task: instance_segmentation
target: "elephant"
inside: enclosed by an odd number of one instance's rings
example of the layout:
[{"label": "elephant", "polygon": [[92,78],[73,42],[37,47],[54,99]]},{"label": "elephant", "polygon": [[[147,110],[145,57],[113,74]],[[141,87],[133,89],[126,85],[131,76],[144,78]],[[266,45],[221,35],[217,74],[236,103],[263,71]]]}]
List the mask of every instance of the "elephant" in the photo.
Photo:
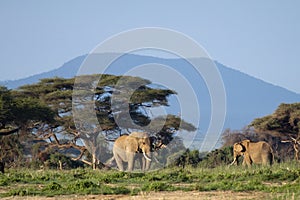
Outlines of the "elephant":
[{"label": "elephant", "polygon": [[147,133],[143,132],[132,132],[131,134],[127,135],[123,135],[118,138],[117,139],[114,144],[113,149],[113,155],[118,167],[120,171],[124,171],[123,161],[128,163],[127,170],[127,171],[131,172],[133,170],[134,166],[135,159],[139,159],[141,163],[142,170],[144,171],[149,170],[151,161],[151,145],[150,141],[149,136]]},{"label": "elephant", "polygon": [[235,143],[233,146],[233,153],[234,159],[232,163],[230,165],[236,164],[237,166],[238,162],[238,157],[242,156],[244,157],[242,165],[245,166],[250,166],[253,164],[272,165],[274,158],[273,151],[271,147],[267,142],[263,141],[256,142],[252,142],[249,140],[244,140],[241,142]]}]

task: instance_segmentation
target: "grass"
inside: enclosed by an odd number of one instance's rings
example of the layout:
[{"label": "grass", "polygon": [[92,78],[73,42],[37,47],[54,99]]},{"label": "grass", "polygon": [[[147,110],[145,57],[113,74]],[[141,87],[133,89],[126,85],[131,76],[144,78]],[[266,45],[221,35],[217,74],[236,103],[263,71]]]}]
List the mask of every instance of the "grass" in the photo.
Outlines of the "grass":
[{"label": "grass", "polygon": [[15,196],[26,196],[30,195],[39,196],[50,196],[76,194],[82,195],[91,194],[120,194],[135,195],[142,191],[173,191],[177,190],[188,191],[232,191],[236,192],[247,191],[253,191],[269,193],[273,199],[298,199],[300,196],[300,163],[284,163],[282,164],[276,164],[270,167],[253,166],[251,168],[221,166],[212,169],[208,168],[196,168],[188,167],[184,169],[180,168],[169,168],[157,171],[146,173],[129,173],[114,171],[104,171],[85,169],[78,169],[62,171],[49,170],[41,171],[37,171],[26,169],[10,170],[4,175],[0,174],[0,197]]}]

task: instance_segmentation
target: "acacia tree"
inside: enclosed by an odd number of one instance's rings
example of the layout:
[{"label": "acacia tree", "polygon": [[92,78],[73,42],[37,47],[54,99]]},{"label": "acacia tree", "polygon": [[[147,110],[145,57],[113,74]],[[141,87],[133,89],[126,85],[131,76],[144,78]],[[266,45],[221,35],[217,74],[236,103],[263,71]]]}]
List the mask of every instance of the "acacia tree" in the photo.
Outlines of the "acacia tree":
[{"label": "acacia tree", "polygon": [[43,79],[38,83],[30,85],[26,85],[22,86],[18,89],[19,94],[35,99],[42,102],[48,106],[54,114],[54,120],[47,123],[42,123],[36,124],[34,132],[35,139],[48,142],[42,144],[44,145],[38,149],[38,157],[43,160],[43,157],[49,153],[61,149],[69,149],[73,148],[77,153],[85,150],[84,146],[77,144],[78,134],[75,127],[72,116],[72,92],[74,81],[73,79],[51,78]]},{"label": "acacia tree", "polygon": [[17,91],[11,91],[4,87],[0,87],[0,159],[9,165],[17,165],[23,158],[24,149],[26,149],[26,142],[32,137],[31,133],[35,128],[36,125],[40,123],[46,123],[53,122],[54,113],[48,106],[42,103],[37,99],[23,95]]},{"label": "acacia tree", "polygon": [[14,116],[12,112],[13,100],[11,93],[7,88],[1,86],[0,89],[0,130],[1,135],[7,135],[16,132],[15,128],[11,128],[12,124],[13,124]]},{"label": "acacia tree", "polygon": [[300,139],[300,103],[294,103],[292,104],[282,104],[277,108],[273,114],[260,118],[255,119],[250,125],[250,126],[255,128],[256,132],[266,135],[266,134],[270,135],[274,138],[273,145],[276,149],[282,149],[282,155],[286,155],[289,149],[285,147],[285,143],[290,143],[294,151],[294,156],[297,161],[299,159]]},{"label": "acacia tree", "polygon": [[[128,133],[134,130],[147,131],[158,137],[167,144],[172,138],[173,133],[182,128],[189,131],[195,130],[194,126],[183,121],[178,117],[170,115],[166,117],[151,118],[147,110],[160,106],[168,106],[167,96],[175,94],[173,90],[155,88],[150,86],[151,82],[142,78],[125,76],[102,75],[99,82],[90,82],[100,75],[88,75],[77,77],[77,91],[73,93],[75,79],[51,78],[42,80],[37,84],[22,86],[19,91],[26,96],[38,99],[49,106],[55,114],[55,121],[47,123],[39,124],[35,134],[39,139],[49,141],[43,151],[53,148],[66,149],[76,149],[78,153],[74,160],[79,160],[96,168],[97,161],[105,159],[98,156],[108,156],[107,148],[108,146],[108,141],[112,141],[122,134]],[[111,103],[113,95],[117,96],[115,105]],[[147,126],[151,121],[155,121],[154,126]],[[128,115],[127,110],[129,110],[131,120],[127,120]],[[85,111],[91,108],[93,115]],[[127,94],[131,94],[130,98],[125,98]],[[80,118],[72,118],[80,114]],[[162,129],[155,127],[159,124]],[[88,88],[94,88],[88,92]]]}]

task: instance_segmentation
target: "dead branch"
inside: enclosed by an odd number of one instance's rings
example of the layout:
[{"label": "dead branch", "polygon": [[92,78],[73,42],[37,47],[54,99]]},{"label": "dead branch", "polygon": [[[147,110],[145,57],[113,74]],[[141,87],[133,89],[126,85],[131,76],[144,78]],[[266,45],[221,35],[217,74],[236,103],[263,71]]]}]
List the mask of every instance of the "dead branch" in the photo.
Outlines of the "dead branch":
[{"label": "dead branch", "polygon": [[290,140],[283,140],[280,142],[285,143],[292,143],[293,148],[295,153],[295,160],[299,161],[299,151],[300,139],[299,135],[297,138],[295,138],[291,136],[290,135]]}]

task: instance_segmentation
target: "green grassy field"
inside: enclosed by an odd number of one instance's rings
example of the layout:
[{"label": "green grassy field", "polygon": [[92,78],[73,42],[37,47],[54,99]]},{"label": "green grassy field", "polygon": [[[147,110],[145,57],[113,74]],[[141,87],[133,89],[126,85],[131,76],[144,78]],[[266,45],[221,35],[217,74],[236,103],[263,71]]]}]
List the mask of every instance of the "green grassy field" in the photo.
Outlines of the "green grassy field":
[{"label": "green grassy field", "polygon": [[136,195],[142,192],[154,191],[158,192],[163,191],[174,191],[178,190],[185,191],[231,191],[235,192],[248,191],[254,191],[268,193],[274,199],[300,199],[300,163],[283,163],[267,167],[254,166],[250,168],[244,168],[240,166],[221,166],[212,169],[206,168],[196,168],[188,167],[184,169],[180,168],[171,168],[145,173],[130,173],[120,172],[113,170],[106,171],[85,169],[79,169],[59,171],[55,170],[38,170],[20,169],[16,170],[10,169],[4,175],[0,174],[0,197],[17,196],[46,196],[67,195],[76,194],[80,195],[93,194],[119,194]]}]

